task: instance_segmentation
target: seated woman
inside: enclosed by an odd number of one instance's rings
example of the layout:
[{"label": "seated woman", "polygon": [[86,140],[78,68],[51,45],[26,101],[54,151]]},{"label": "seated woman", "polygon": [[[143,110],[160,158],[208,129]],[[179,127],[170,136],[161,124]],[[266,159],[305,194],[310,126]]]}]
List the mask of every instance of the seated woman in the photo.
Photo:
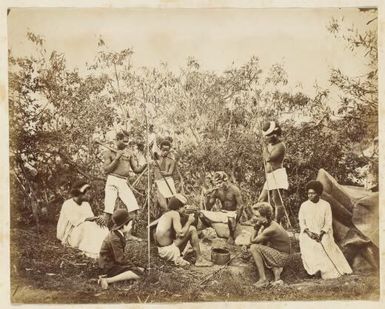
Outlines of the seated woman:
[{"label": "seated woman", "polygon": [[97,258],[103,241],[108,233],[108,229],[104,227],[100,227],[95,221],[97,219],[92,212],[89,202],[90,197],[89,192],[90,185],[83,181],[75,184],[71,191],[72,198],[65,201],[61,210],[57,226],[57,237],[64,245],[68,245],[74,248],[77,248],[82,251],[88,256],[93,258]]},{"label": "seated woman", "polygon": [[299,240],[301,255],[304,267],[309,275],[315,275],[319,272],[323,279],[337,278],[343,275],[352,273],[352,270],[346,259],[340,249],[334,241],[332,223],[332,214],[330,204],[320,198],[323,191],[323,186],[321,182],[317,181],[311,181],[306,185],[306,189],[309,199],[302,204],[299,211],[299,224],[301,230]]}]

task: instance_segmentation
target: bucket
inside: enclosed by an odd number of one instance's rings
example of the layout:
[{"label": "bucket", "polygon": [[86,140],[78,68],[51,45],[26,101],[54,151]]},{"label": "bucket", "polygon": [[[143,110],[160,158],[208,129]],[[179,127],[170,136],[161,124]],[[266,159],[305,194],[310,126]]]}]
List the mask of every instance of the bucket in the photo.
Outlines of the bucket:
[{"label": "bucket", "polygon": [[211,259],[214,264],[221,265],[225,265],[230,259],[230,254],[228,250],[224,248],[212,248],[211,253]]}]

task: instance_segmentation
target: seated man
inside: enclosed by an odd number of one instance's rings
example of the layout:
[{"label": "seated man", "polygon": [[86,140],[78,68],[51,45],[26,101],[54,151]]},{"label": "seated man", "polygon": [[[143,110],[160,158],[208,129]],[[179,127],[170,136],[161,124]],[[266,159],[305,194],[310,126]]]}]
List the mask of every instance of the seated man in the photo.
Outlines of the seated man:
[{"label": "seated man", "polygon": [[[214,180],[215,187],[211,190],[206,192],[207,195],[206,200],[206,206],[208,210],[201,210],[201,220],[207,225],[213,225],[210,223],[224,223],[228,224],[229,232],[228,243],[234,244],[236,226],[239,221],[243,211],[244,207],[241,195],[240,189],[229,181],[227,174],[223,172],[217,172],[214,176]],[[216,200],[220,200],[221,208],[219,211],[210,211],[215,204]]]},{"label": "seated man", "polygon": [[253,220],[256,223],[254,232],[251,238],[251,244],[250,251],[254,259],[259,275],[259,280],[254,285],[257,287],[266,287],[269,283],[267,279],[266,280],[265,268],[271,268],[274,275],[274,280],[273,285],[283,284],[283,282],[280,278],[280,275],[288,259],[290,252],[290,241],[289,236],[282,226],[273,220],[274,216],[274,212],[272,206],[265,202],[261,202],[252,206],[252,210],[254,215]]},{"label": "seated man", "polygon": [[183,214],[185,210],[186,199],[182,194],[177,194],[171,198],[168,204],[169,211],[165,213],[155,222],[152,225],[157,223],[155,234],[155,242],[157,243],[159,256],[164,259],[169,261],[173,261],[176,265],[183,266],[189,265],[189,262],[185,260],[181,257],[181,253],[189,240],[196,254],[196,261],[195,266],[201,267],[206,266],[212,266],[211,262],[204,259],[201,254],[198,235],[195,227],[191,225],[195,220],[194,214],[189,215],[188,219],[185,225],[182,228],[181,219],[181,214]]},{"label": "seated man", "polygon": [[71,191],[72,198],[66,200],[62,206],[57,226],[57,237],[62,243],[81,250],[88,256],[94,258],[98,258],[99,250],[104,238],[108,233],[108,229],[104,227],[100,227],[95,221],[97,219],[92,212],[89,202],[90,196],[89,191],[90,185],[83,181],[75,184]]}]

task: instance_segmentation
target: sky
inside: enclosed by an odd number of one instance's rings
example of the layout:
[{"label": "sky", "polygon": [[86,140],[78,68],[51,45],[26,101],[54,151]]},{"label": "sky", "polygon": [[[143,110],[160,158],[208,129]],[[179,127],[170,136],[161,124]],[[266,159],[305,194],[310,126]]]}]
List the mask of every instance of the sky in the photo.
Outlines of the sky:
[{"label": "sky", "polygon": [[[164,61],[175,73],[184,65],[189,56],[195,57],[204,69],[220,72],[230,67],[233,62],[237,66],[246,63],[253,55],[259,57],[263,69],[268,69],[273,63],[283,63],[288,75],[291,86],[302,84],[301,90],[307,94],[312,95],[314,83],[327,87],[331,68],[337,67],[350,75],[359,75],[367,71],[363,58],[347,49],[344,41],[337,39],[326,30],[331,17],[343,17],[346,24],[362,28],[366,22],[375,17],[374,13],[363,13],[355,9],[344,8],[302,9],[291,8],[251,9],[126,9],[32,8],[12,9],[8,17],[8,31],[9,47],[15,56],[31,55],[33,45],[26,39],[26,33],[30,31],[43,36],[46,41],[45,45],[47,50],[56,50],[65,54],[69,67],[84,70],[86,62],[92,63],[95,58],[98,39],[102,37],[111,50],[117,51],[128,47],[134,49],[133,62],[135,66],[157,66]],[[369,25],[376,28],[376,21]]]}]

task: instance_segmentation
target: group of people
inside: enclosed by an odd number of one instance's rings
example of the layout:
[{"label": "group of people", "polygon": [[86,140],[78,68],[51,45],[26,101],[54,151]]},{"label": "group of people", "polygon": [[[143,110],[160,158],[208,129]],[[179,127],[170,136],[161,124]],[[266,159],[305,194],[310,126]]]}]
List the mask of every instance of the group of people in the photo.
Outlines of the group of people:
[{"label": "group of people", "polygon": [[[130,173],[143,173],[150,163],[154,169],[158,205],[161,210],[161,216],[150,224],[148,232],[153,231],[153,238],[161,258],[174,263],[179,266],[185,266],[191,264],[180,255],[189,241],[196,255],[195,266],[202,267],[212,266],[212,262],[205,259],[201,252],[195,214],[186,214],[187,198],[176,192],[173,176],[176,168],[176,158],[171,152],[172,140],[166,139],[161,142],[151,161],[139,165],[137,160],[125,151],[129,142],[127,135],[119,131],[115,142],[116,150],[108,148],[104,154],[104,170],[107,175],[105,190],[104,215],[94,217],[89,202],[89,193],[90,185],[85,182],[76,183],[71,192],[72,197],[63,204],[57,228],[57,236],[63,243],[79,249],[93,257],[98,256],[103,275],[99,278],[99,282],[104,289],[112,282],[137,279],[146,272],[142,266],[132,264],[125,255],[126,240],[141,241],[130,232],[139,206],[127,180]],[[266,181],[257,203],[251,207],[246,207],[243,202],[240,189],[231,182],[227,174],[223,172],[217,172],[206,179],[210,185],[206,188],[204,207],[199,212],[199,219],[205,227],[213,222],[221,222],[227,224],[229,230],[228,243],[234,244],[236,228],[244,212],[248,223],[254,226],[254,231],[250,238],[250,251],[260,276],[256,287],[267,286],[266,269],[272,269],[274,276],[274,284],[282,284],[280,275],[291,253],[290,237],[281,224],[285,212],[282,195],[284,190],[288,190],[288,178],[283,163],[286,149],[284,144],[280,139],[281,129],[276,122],[270,121],[263,126],[262,131],[267,143],[263,148],[264,165],[266,173]],[[343,254],[336,244],[333,237],[331,208],[328,202],[321,199],[322,183],[312,180],[307,185],[308,200],[301,205],[299,213],[300,234],[299,239],[303,264],[308,274],[325,278],[335,278],[352,271]],[[125,205],[127,209],[116,209],[115,205],[118,196]]]}]

